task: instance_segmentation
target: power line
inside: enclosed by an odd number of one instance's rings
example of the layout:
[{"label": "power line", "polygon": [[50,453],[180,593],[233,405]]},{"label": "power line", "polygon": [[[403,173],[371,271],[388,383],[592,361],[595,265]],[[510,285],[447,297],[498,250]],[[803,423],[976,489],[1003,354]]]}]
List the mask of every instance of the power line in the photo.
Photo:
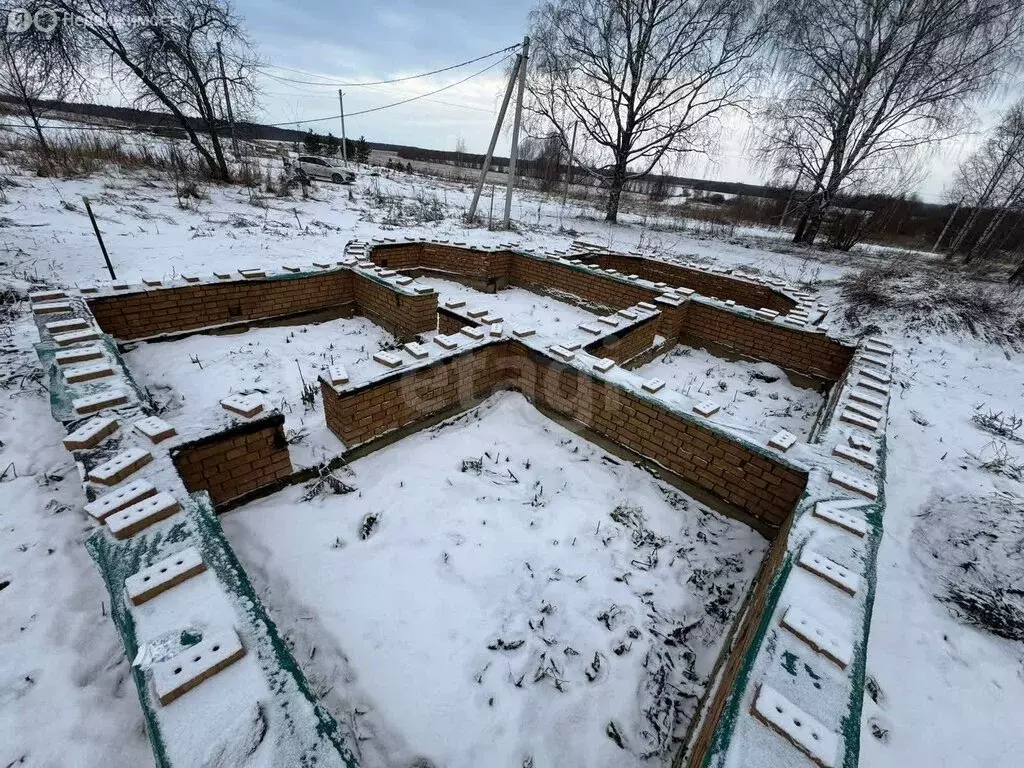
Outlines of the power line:
[{"label": "power line", "polygon": [[[287,86],[295,90],[291,92],[271,91],[263,91],[263,93],[279,96],[295,96],[303,98],[323,98],[325,94],[322,92],[299,87],[292,85]],[[425,99],[431,102],[457,108],[482,112],[489,114],[493,114],[495,110],[464,104],[459,104],[436,99]],[[275,80],[279,80],[287,85],[287,82],[269,73],[261,72],[261,75]],[[384,90],[367,86],[368,90],[386,94]],[[333,88],[333,86],[324,86],[329,87]]]},{"label": "power line", "polygon": [[[335,87],[352,87],[389,84],[421,78],[445,72],[475,63],[499,54],[511,52],[519,48],[522,45],[518,43],[476,58],[435,70],[419,74],[386,80],[363,82],[340,82],[325,80],[312,81],[281,77],[267,74],[275,79],[285,82],[319,86]],[[315,77],[321,77],[316,74],[274,65],[269,65],[275,69],[295,72]]]},{"label": "power line", "polygon": [[[453,88],[483,74],[511,58],[511,53],[503,58],[476,72],[456,82],[427,93],[376,107],[349,113],[345,116],[352,117],[367,114],[398,106],[422,99]],[[286,127],[296,125],[323,122],[340,118],[340,113],[319,118],[305,120],[291,121],[274,124],[269,124],[269,127]]]}]

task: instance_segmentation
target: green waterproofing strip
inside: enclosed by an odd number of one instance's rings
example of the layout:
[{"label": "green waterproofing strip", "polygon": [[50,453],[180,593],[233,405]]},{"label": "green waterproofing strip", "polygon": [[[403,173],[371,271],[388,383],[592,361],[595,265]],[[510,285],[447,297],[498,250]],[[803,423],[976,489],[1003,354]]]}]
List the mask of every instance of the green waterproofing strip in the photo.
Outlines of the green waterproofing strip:
[{"label": "green waterproofing strip", "polygon": [[[883,433],[878,453],[879,496],[867,509],[866,515],[870,528],[865,554],[864,578],[867,584],[860,639],[850,673],[851,687],[847,713],[840,723],[841,738],[844,744],[844,756],[842,768],[857,768],[859,763],[860,731],[866,673],[867,650],[877,579],[877,555],[883,533],[883,517],[885,506],[884,480],[886,475],[887,439]],[[728,702],[722,714],[701,768],[719,768],[724,764],[735,729],[741,703],[750,683],[750,675],[765,638],[792,566],[792,555],[788,552],[771,583],[769,595],[756,634],[730,692]]]},{"label": "green waterproofing strip", "polygon": [[[337,722],[318,701],[296,660],[270,618],[227,541],[207,494],[199,491],[181,502],[182,511],[171,526],[157,526],[153,533],[141,533],[125,541],[115,540],[102,528],[87,540],[86,545],[103,578],[111,597],[111,616],[120,635],[129,661],[135,659],[139,649],[134,621],[124,588],[125,578],[187,546],[195,546],[200,552],[206,565],[229,596],[237,614],[237,627],[245,645],[258,662],[266,678],[271,695],[265,706],[275,742],[276,755],[289,755],[289,766],[306,766],[358,768],[358,760],[346,743]],[[191,768],[171,765],[160,722],[160,707],[141,669],[133,665],[131,673],[136,685],[155,759],[157,768]],[[182,636],[181,648],[188,646],[190,637]]]},{"label": "green waterproofing strip", "polygon": [[[111,360],[111,366],[114,370],[114,376],[90,381],[82,384],[74,385],[74,390],[68,385],[60,366],[55,363],[55,353],[74,349],[74,347],[58,347],[42,342],[34,346],[37,355],[46,374],[50,397],[50,405],[53,418],[62,423],[85,419],[92,416],[83,416],[75,411],[72,405],[72,400],[103,391],[115,386],[125,391],[129,401],[122,408],[140,404],[145,408],[149,401],[148,397],[138,386],[124,362],[113,338],[106,334],[101,334],[99,341],[94,343],[101,345]],[[126,381],[129,387],[124,387]]]},{"label": "green waterproofing strip", "polygon": [[749,683],[750,674],[761,648],[785,584],[793,565],[792,553],[787,552],[772,580],[758,627],[749,650],[745,655],[742,664],[735,680],[732,685],[728,701],[717,724],[713,738],[702,764],[703,768],[713,768],[723,764],[734,733],[741,702]]}]

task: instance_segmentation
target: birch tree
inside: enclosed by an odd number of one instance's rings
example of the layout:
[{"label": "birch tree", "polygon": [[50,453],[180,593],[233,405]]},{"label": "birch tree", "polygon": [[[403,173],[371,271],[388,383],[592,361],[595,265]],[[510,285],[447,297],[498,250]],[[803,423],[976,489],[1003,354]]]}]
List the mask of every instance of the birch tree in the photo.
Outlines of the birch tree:
[{"label": "birch tree", "polygon": [[984,143],[961,164],[954,183],[953,194],[962,199],[972,210],[949,246],[952,251],[963,253],[965,263],[989,254],[1000,247],[1002,243],[998,235],[1011,218],[1024,216],[1024,101],[1019,101],[1009,109]]},{"label": "birch tree", "polygon": [[1022,11],[1018,0],[793,0],[781,6],[783,26],[776,47],[780,90],[763,114],[766,124],[762,149],[780,169],[800,173],[810,187],[793,240],[812,244],[835,197],[856,185],[881,177],[923,146],[941,141],[958,132],[973,100],[990,90],[1020,47]]}]

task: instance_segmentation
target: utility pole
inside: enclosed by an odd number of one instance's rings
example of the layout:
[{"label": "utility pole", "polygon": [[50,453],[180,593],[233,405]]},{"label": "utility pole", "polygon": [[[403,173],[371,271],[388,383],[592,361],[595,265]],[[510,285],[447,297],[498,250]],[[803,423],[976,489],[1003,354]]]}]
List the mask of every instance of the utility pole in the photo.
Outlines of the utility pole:
[{"label": "utility pole", "polygon": [[940,244],[947,232],[959,210],[965,199],[962,196],[955,206],[953,211],[940,233],[932,249],[933,253],[937,252]]},{"label": "utility pole", "polygon": [[477,183],[472,202],[468,214],[468,221],[472,223],[493,156],[510,99],[519,71],[522,61],[522,54],[519,54],[513,67],[488,148],[483,164],[479,181]]},{"label": "utility pole", "polygon": [[519,63],[519,77],[517,97],[510,151],[510,156],[503,225],[506,230],[510,225],[512,198],[516,175],[519,137],[526,75],[528,64],[529,46],[530,40],[529,36],[524,36]]},{"label": "utility pole", "polygon": [[343,160],[347,166],[347,143],[345,129],[343,94],[341,89],[338,90],[339,100],[341,124],[342,144]]},{"label": "utility pole", "polygon": [[219,65],[224,93],[227,113],[230,127],[233,153],[237,161],[239,157],[239,151],[229,91],[225,71],[220,40],[216,44],[219,62]]},{"label": "utility pole", "polygon": [[574,152],[576,140],[578,124],[578,121],[574,122],[568,162],[567,175],[563,195],[562,206],[564,207],[566,203],[569,186],[571,182],[573,172]]}]

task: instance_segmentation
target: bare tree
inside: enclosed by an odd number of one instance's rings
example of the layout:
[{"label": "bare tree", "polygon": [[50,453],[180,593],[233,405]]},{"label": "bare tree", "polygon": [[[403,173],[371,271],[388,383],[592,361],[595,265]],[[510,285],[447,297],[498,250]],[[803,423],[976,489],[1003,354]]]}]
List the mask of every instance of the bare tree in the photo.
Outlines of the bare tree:
[{"label": "bare tree", "polygon": [[[134,0],[141,14],[148,18],[149,22],[136,28],[131,38],[130,54],[157,89],[142,92],[139,102],[159,105],[164,97],[169,97],[188,115],[197,117],[216,161],[216,176],[225,180],[230,177],[223,150],[221,136],[227,125],[223,88],[230,88],[232,105],[240,113],[247,111],[255,101],[256,92],[252,75],[256,62],[252,47],[231,5],[225,0]],[[218,59],[218,42],[223,52],[226,77],[221,78]]]},{"label": "bare tree", "polygon": [[[257,62],[250,43],[228,0],[51,0],[50,6],[80,21],[74,25],[107,59],[110,73],[143,106],[165,108],[183,130],[214,178],[229,180],[230,172],[224,154],[220,135],[225,129],[224,87],[230,89],[232,103],[240,114],[254,103],[257,95],[252,74]],[[225,79],[221,79],[217,56],[217,41],[222,43],[225,63]]]},{"label": "bare tree", "polygon": [[953,185],[953,193],[971,207],[971,212],[949,246],[952,251],[964,253],[965,263],[990,253],[1001,245],[997,234],[1011,216],[1024,214],[1024,99],[1013,105],[1005,114],[985,142],[961,164]]},{"label": "bare tree", "polygon": [[561,140],[557,133],[551,133],[541,137],[528,137],[520,143],[518,156],[523,164],[524,170],[528,168],[530,174],[539,179],[541,184],[541,191],[548,192],[556,188],[559,184],[562,173],[562,155],[563,149]]},{"label": "bare tree", "polygon": [[811,187],[793,240],[813,244],[828,209],[838,195],[867,179],[883,177],[923,146],[946,139],[959,129],[972,99],[990,90],[1020,45],[1021,11],[1017,0],[794,0],[782,6],[784,23],[777,47],[781,91],[764,113],[768,121],[762,149],[780,169],[799,172]]},{"label": "bare tree", "polygon": [[57,17],[40,16],[41,26],[34,23],[37,12],[48,7],[46,2],[5,1],[0,4],[0,18],[8,18],[8,29],[0,38],[0,92],[15,98],[37,137],[43,172],[48,172],[50,161],[50,149],[42,125],[47,110],[41,100],[62,101],[71,93],[84,91],[85,81],[79,74],[85,67],[87,52],[73,33],[58,23]]},{"label": "bare tree", "polygon": [[626,180],[647,175],[670,153],[709,152],[721,116],[730,107],[744,106],[774,14],[767,11],[772,0],[543,0],[531,15],[531,47],[527,110],[542,126],[552,125],[567,149],[573,122],[580,124],[581,152],[592,151],[601,164],[593,170],[609,187],[605,219],[616,222],[621,193]]}]

